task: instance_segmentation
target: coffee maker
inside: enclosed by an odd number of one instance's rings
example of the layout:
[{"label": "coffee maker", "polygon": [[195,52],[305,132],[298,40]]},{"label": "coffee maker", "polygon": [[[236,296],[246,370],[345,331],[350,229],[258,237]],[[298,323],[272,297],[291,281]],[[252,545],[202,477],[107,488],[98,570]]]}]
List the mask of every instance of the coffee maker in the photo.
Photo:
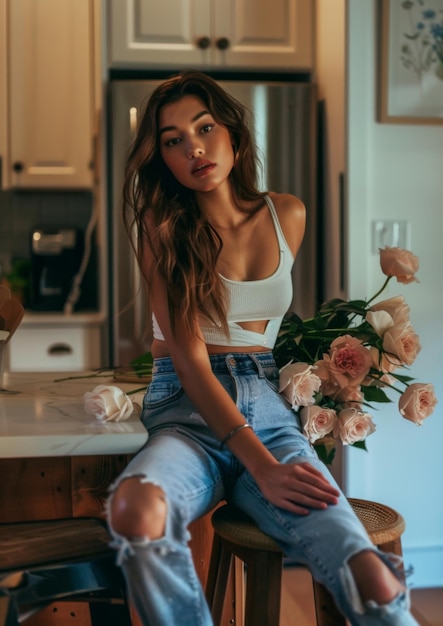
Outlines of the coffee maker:
[{"label": "coffee maker", "polygon": [[30,309],[36,311],[62,311],[72,286],[72,281],[80,267],[84,249],[84,238],[80,230],[70,227],[41,226],[33,229],[31,233],[31,278]]}]

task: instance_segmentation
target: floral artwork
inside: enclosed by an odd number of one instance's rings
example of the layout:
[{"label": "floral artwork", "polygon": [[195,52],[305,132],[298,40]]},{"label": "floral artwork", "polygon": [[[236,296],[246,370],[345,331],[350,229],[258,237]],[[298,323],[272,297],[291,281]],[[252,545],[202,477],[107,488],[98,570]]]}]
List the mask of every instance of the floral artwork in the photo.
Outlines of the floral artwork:
[{"label": "floral artwork", "polygon": [[432,383],[416,383],[408,371],[421,349],[420,341],[409,319],[409,307],[402,296],[376,301],[393,277],[403,285],[417,281],[418,258],[407,250],[387,247],[380,251],[381,270],[387,277],[381,289],[370,300],[351,300],[333,299],[322,304],[313,319],[303,320],[294,313],[289,314],[283,322],[274,351],[280,370],[280,391],[299,414],[304,432],[325,463],[332,463],[337,444],[350,445],[366,449],[365,439],[377,429],[371,413],[373,403],[391,403],[390,393],[399,393],[398,406],[400,417],[419,425],[431,415],[437,402]]},{"label": "floral artwork", "polygon": [[381,23],[380,84],[379,120],[385,122],[435,124],[443,124],[443,0],[381,0]]},{"label": "floral artwork", "polygon": [[424,0],[404,0],[401,4],[403,9],[408,12],[409,29],[403,33],[404,42],[401,48],[400,57],[405,68],[415,72],[420,78],[423,72],[433,71],[435,75],[439,80],[443,81],[443,9],[438,9],[435,4]]}]

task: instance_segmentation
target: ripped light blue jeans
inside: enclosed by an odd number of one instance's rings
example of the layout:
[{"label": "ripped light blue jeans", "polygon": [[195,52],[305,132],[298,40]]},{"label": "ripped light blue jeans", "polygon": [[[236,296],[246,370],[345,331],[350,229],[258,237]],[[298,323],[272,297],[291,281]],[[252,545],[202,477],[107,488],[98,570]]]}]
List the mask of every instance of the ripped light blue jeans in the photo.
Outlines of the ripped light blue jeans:
[{"label": "ripped light blue jeans", "polygon": [[[194,566],[189,545],[188,524],[208,512],[223,499],[229,500],[255,520],[261,529],[275,539],[289,558],[307,566],[314,577],[329,589],[340,609],[353,626],[418,626],[409,612],[408,592],[402,593],[388,605],[362,604],[348,565],[349,558],[363,550],[377,551],[343,495],[338,503],[323,510],[312,510],[308,516],[298,516],[275,506],[264,498],[253,478],[226,448],[220,450],[220,442],[206,425],[184,392],[169,358],[155,359],[152,381],[145,397],[142,419],[149,432],[149,441],[130,463],[111,490],[125,478],[136,476],[141,480],[160,486],[166,496],[168,513],[164,537],[151,541],[145,537],[128,539],[111,530],[132,599],[145,626],[211,626],[212,620]],[[213,370],[261,441],[281,463],[310,462],[334,484],[334,480],[301,431],[297,416],[278,392],[278,370],[270,352],[212,355],[211,360]],[[379,555],[394,572],[394,567],[384,553]]]}]

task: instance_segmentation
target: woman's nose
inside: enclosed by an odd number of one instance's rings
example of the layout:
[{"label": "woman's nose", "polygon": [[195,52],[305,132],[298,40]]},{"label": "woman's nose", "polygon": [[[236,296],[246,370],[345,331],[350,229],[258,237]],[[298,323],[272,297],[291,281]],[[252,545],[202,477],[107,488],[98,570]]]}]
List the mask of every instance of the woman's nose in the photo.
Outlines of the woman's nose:
[{"label": "woman's nose", "polygon": [[199,157],[203,155],[204,153],[204,149],[201,143],[198,139],[191,139],[188,141],[187,150],[187,154],[189,159],[191,159]]}]

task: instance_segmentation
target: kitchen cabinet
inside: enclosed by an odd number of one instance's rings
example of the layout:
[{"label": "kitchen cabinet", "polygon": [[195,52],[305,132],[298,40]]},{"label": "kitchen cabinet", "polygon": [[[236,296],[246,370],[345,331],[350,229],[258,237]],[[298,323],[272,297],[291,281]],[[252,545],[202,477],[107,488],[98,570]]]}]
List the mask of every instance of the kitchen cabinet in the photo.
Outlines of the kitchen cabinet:
[{"label": "kitchen cabinet", "polygon": [[93,183],[94,132],[94,0],[0,0],[0,81],[1,93],[0,148],[2,152],[3,188],[91,188]]},{"label": "kitchen cabinet", "polygon": [[309,71],[313,65],[314,0],[162,0],[161,4],[148,0],[110,0],[108,7],[109,32],[110,36],[108,61],[112,67],[181,68],[185,67],[263,70],[286,70]]},{"label": "kitchen cabinet", "polygon": [[103,359],[102,353],[104,316],[100,313],[82,314],[76,314],[72,316],[50,313],[36,313],[26,312],[22,322],[9,343],[9,364],[8,371],[13,372],[47,372],[80,371],[87,369],[94,369],[102,367]]}]

